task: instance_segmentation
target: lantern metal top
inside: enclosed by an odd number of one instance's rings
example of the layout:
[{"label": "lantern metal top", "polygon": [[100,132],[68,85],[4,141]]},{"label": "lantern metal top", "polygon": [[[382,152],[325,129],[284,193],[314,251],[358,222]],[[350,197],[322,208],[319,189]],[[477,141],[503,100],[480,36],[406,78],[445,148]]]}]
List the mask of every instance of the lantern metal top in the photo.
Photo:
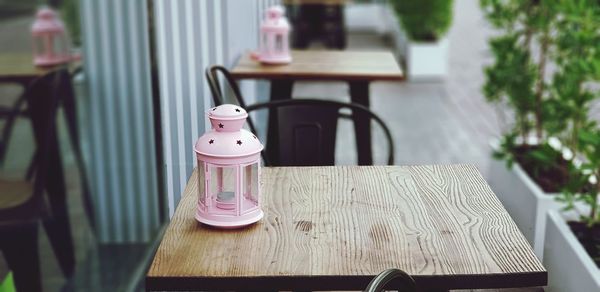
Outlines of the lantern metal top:
[{"label": "lantern metal top", "polygon": [[289,32],[290,28],[290,24],[285,16],[285,9],[281,6],[276,5],[268,8],[266,12],[266,17],[261,24],[261,28],[263,31],[267,31],[285,33]]},{"label": "lantern metal top", "polygon": [[194,148],[196,153],[206,156],[220,158],[237,158],[256,154],[263,150],[263,146],[255,135],[248,131],[242,128],[248,115],[246,111],[241,107],[229,104],[224,104],[211,109],[207,114],[210,120],[213,129],[201,136],[197,141]]},{"label": "lantern metal top", "polygon": [[54,32],[55,33],[64,33],[65,31],[64,25],[58,17],[56,12],[51,9],[47,7],[41,7],[36,14],[36,18],[32,26],[31,30],[33,34],[50,33]]},{"label": "lantern metal top", "polygon": [[248,115],[246,111],[242,108],[238,106],[230,104],[224,104],[213,108],[208,111],[209,118],[213,118],[229,120],[236,119],[246,119]]}]

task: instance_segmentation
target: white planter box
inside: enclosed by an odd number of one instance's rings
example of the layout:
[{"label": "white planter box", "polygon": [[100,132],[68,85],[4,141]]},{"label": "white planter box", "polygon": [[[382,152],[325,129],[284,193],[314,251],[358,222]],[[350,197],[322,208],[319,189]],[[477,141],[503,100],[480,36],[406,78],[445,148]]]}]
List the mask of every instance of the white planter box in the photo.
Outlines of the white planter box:
[{"label": "white planter box", "polygon": [[386,33],[388,28],[384,15],[389,6],[382,3],[349,3],[344,6],[345,27],[348,31],[357,32],[373,32],[381,34]]},{"label": "white planter box", "polygon": [[388,5],[384,10],[382,18],[387,27],[386,31],[389,34],[391,42],[398,57],[403,60],[407,70],[407,75],[410,80],[422,80],[441,79],[446,76],[448,69],[449,47],[449,39],[446,37],[436,42],[418,42],[410,41],[402,28],[398,18],[394,12],[392,7]]},{"label": "white planter box", "polygon": [[546,291],[568,292],[573,291],[600,291],[600,271],[568,226],[562,216],[556,211],[549,211],[547,215],[547,222],[545,238],[544,256],[543,265],[547,269],[549,278],[548,284]]},{"label": "white planter box", "polygon": [[442,78],[447,74],[448,60],[448,52],[449,42],[447,37],[446,37],[436,42],[419,42],[409,41],[407,57],[406,63],[407,67],[408,78],[413,80],[430,79],[438,79]]},{"label": "white planter box", "polygon": [[535,253],[541,261],[543,258],[544,235],[546,223],[546,213],[550,210],[558,210],[562,206],[554,200],[557,194],[546,194],[527,174],[516,162],[511,169],[506,168],[504,161],[493,160],[491,164],[489,184],[526,238],[534,248]]}]

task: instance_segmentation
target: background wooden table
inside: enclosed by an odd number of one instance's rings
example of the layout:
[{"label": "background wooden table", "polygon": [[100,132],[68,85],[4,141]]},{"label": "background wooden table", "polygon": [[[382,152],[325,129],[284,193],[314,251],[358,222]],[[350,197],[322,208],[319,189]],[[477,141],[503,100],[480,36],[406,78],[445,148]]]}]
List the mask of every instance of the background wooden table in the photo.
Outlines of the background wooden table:
[{"label": "background wooden table", "polygon": [[[232,76],[237,79],[266,79],[271,81],[270,101],[291,99],[293,82],[299,80],[316,80],[345,81],[349,83],[351,101],[369,108],[369,84],[373,81],[398,81],[404,79],[404,75],[394,56],[391,52],[365,52],[343,51],[292,51],[292,63],[285,65],[263,65],[259,62],[251,58],[250,53],[243,55],[231,72]],[[363,139],[357,139],[358,159],[359,165],[372,165],[371,152],[371,137],[370,120],[368,116],[356,115],[355,120],[355,131],[357,137],[367,137]],[[267,136],[273,138],[267,140],[267,148],[270,160],[276,164],[278,159],[277,147],[272,146],[273,141],[277,141],[278,134],[275,130],[277,123],[277,115],[269,114],[269,132]]]},{"label": "background wooden table", "polygon": [[26,86],[34,79],[42,76],[52,70],[58,68],[56,67],[41,68],[34,66],[32,53],[2,53],[0,56],[0,82],[14,82]]},{"label": "background wooden table", "polygon": [[192,175],[147,275],[146,288],[152,290],[188,289],[219,290],[324,290],[362,290],[375,275],[390,267],[400,268],[413,276],[422,290],[436,290],[544,286],[547,281],[547,274],[523,236],[475,167],[468,165],[443,166],[380,166],[263,168],[261,183],[265,216],[259,223],[241,230],[217,230],[198,224],[194,218],[197,195],[196,173]]}]

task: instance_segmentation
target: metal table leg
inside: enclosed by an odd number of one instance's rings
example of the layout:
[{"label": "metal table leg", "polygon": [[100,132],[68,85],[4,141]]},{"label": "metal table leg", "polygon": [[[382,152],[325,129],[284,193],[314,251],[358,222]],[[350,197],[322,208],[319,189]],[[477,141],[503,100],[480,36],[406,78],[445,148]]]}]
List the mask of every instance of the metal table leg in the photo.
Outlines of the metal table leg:
[{"label": "metal table leg", "polygon": [[[371,135],[370,118],[368,115],[362,114],[354,114],[355,132],[357,139],[358,163],[360,165],[373,165],[372,154]],[[352,81],[349,83],[350,87],[350,93],[352,103],[357,103],[369,108],[370,104],[369,99],[369,81]]]},{"label": "metal table leg", "polygon": [[[269,115],[268,121],[267,142],[267,155],[269,162],[273,165],[279,165],[279,147],[278,143],[279,139],[277,112],[269,110]],[[283,100],[292,98],[293,80],[271,80],[270,88],[270,101]]]}]

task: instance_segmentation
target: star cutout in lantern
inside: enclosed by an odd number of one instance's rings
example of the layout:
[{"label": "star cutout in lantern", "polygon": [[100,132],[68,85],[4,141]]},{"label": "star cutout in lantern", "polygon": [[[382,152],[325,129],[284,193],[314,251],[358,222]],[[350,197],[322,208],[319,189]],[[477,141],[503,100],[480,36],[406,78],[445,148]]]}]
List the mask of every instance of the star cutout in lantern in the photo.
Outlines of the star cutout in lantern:
[{"label": "star cutout in lantern", "polygon": [[209,144],[213,144],[214,143],[214,139],[211,139],[209,142]]},{"label": "star cutout in lantern", "polygon": [[241,140],[237,140],[237,145],[242,145],[242,141]]},{"label": "star cutout in lantern", "polygon": [[216,109],[216,107],[211,109],[213,110],[211,111],[215,111]]},{"label": "star cutout in lantern", "polygon": [[240,112],[240,109],[238,108],[235,109],[236,112]]},{"label": "star cutout in lantern", "polygon": [[225,126],[221,123],[220,122],[218,126],[220,127],[218,128],[222,128]]},{"label": "star cutout in lantern", "polygon": [[254,139],[258,139],[257,138],[254,134],[253,137]]}]

